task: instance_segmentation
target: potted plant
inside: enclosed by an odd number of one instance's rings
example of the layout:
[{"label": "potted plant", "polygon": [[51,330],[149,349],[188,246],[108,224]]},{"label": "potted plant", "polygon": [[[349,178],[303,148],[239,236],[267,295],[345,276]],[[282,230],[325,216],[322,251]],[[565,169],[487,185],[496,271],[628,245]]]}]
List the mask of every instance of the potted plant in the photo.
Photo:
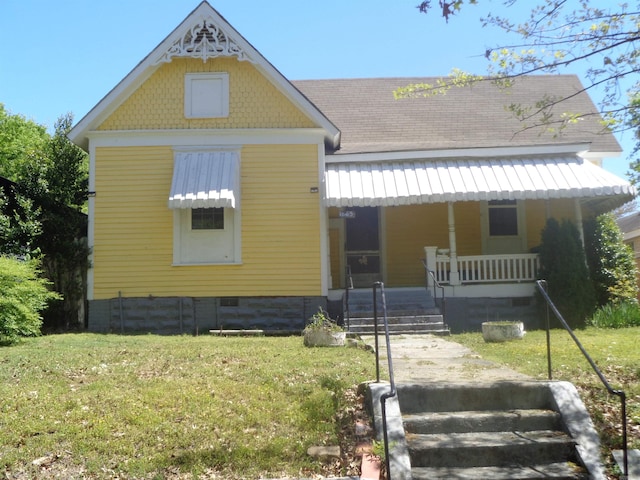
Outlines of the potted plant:
[{"label": "potted plant", "polygon": [[316,313],[312,316],[303,331],[304,346],[344,346],[345,342],[346,334],[345,330],[329,317],[327,312],[320,307]]}]

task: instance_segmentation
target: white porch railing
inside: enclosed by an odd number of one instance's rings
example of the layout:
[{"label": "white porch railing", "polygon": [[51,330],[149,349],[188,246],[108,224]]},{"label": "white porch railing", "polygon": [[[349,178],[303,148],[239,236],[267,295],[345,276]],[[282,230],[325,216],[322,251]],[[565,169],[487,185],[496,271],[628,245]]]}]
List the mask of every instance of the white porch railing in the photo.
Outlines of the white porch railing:
[{"label": "white porch railing", "polygon": [[[460,256],[453,258],[448,255],[427,255],[427,268],[433,271],[438,282],[442,284],[502,283],[509,283],[532,282],[536,280],[540,264],[538,254],[514,254],[494,255]],[[458,272],[454,277],[451,272]]]}]

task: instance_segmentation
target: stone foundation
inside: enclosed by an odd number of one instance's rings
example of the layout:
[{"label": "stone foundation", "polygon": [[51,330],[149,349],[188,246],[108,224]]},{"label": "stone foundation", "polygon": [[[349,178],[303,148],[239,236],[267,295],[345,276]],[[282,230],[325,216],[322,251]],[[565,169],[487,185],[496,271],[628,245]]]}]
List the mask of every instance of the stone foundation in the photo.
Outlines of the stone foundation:
[{"label": "stone foundation", "polygon": [[114,299],[89,301],[88,331],[99,333],[114,333],[125,334],[142,333],[165,334],[208,334],[209,330],[224,329],[259,329],[275,333],[298,333],[303,330],[307,319],[321,307],[326,310],[327,302],[325,297],[140,297],[131,298],[119,297]]}]

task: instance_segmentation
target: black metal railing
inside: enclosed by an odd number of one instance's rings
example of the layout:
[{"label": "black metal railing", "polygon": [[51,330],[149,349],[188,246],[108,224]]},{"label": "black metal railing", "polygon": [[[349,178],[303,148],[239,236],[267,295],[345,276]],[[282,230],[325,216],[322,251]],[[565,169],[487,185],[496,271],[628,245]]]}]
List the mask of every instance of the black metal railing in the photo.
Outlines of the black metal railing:
[{"label": "black metal railing", "polygon": [[601,371],[587,352],[550,298],[546,290],[547,282],[544,280],[537,280],[536,284],[539,291],[546,302],[547,308],[546,327],[548,379],[552,379],[550,335],[549,307],[556,317],[574,341],[610,395],[618,396],[620,398],[621,406],[622,440],[623,446],[623,470],[624,478],[628,478],[627,418],[626,411],[626,395],[624,391],[613,389]]},{"label": "black metal railing", "polygon": [[344,321],[347,331],[351,330],[350,329],[350,316],[349,295],[349,291],[353,289],[353,282],[352,271],[350,265],[347,265],[345,271],[345,298],[344,317]]},{"label": "black metal railing", "polygon": [[384,394],[380,397],[385,461],[387,476],[387,480],[391,480],[388,432],[387,431],[386,404],[387,399],[395,397],[397,393],[395,384],[392,357],[390,345],[390,338],[387,314],[385,292],[383,282],[377,282],[373,284],[373,307],[376,361],[376,382],[380,383],[380,362],[378,332],[378,307],[377,294],[380,289],[380,294],[386,344],[386,353],[387,355],[390,391]]},{"label": "black metal railing", "polygon": [[425,287],[428,293],[429,291],[429,277],[432,281],[433,293],[433,298],[435,302],[437,300],[437,296],[436,292],[438,288],[440,292],[440,307],[443,318],[445,318],[446,310],[446,305],[444,291],[444,287],[438,281],[435,274],[435,271],[429,269],[425,259],[421,259],[425,270]]}]

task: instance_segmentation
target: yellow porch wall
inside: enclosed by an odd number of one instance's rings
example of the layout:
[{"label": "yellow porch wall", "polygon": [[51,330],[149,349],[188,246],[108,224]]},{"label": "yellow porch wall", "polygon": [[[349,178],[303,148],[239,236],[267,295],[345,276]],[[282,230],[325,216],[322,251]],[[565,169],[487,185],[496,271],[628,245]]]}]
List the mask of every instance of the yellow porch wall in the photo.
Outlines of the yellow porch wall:
[{"label": "yellow porch wall", "polygon": [[[390,207],[384,209],[384,230],[386,261],[386,282],[388,286],[418,286],[424,284],[424,271],[421,261],[424,256],[424,246],[436,246],[442,248],[449,248],[448,217],[447,203]],[[481,255],[482,249],[480,202],[455,202],[454,208],[457,250],[458,255]],[[527,251],[539,245],[541,232],[545,225],[548,211],[558,220],[567,219],[575,222],[574,199],[549,200],[549,208],[545,200],[525,201],[527,245]]]},{"label": "yellow porch wall", "polygon": [[385,242],[386,270],[386,283],[390,286],[415,286],[424,284],[424,270],[421,260],[424,256],[424,247],[428,245],[448,245],[447,214],[447,204],[431,204],[429,205],[416,205],[385,208],[383,225]]},{"label": "yellow porch wall", "polygon": [[169,147],[97,148],[95,160],[96,185],[93,259],[94,271],[94,299],[117,298],[119,291],[124,296],[246,296],[321,295],[320,224],[319,194],[310,192],[310,187],[318,186],[317,145],[257,145],[244,147],[241,152],[241,217],[242,265],[173,266],[173,212],[167,205],[173,170],[173,150]]},{"label": "yellow porch wall", "polygon": [[[175,59],[170,63],[163,64],[99,126],[98,130],[188,129],[288,128],[311,128],[316,126],[307,118],[270,83],[262,75],[250,62],[241,62],[232,58],[211,59],[205,63],[197,59]],[[229,76],[229,116],[225,118],[199,119],[189,119],[184,117],[184,78],[186,73],[199,73],[202,72],[227,72]]]}]

